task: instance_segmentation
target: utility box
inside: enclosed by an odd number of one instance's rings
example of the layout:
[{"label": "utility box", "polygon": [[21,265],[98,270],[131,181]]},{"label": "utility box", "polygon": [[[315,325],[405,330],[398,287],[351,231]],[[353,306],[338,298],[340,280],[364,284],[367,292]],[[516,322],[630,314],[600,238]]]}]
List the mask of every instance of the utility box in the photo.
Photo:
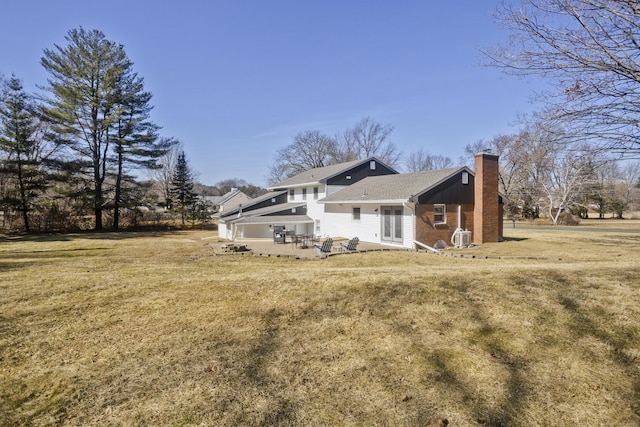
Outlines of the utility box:
[{"label": "utility box", "polygon": [[454,246],[457,247],[467,247],[471,245],[471,239],[472,235],[471,231],[460,231],[455,235],[454,240]]}]

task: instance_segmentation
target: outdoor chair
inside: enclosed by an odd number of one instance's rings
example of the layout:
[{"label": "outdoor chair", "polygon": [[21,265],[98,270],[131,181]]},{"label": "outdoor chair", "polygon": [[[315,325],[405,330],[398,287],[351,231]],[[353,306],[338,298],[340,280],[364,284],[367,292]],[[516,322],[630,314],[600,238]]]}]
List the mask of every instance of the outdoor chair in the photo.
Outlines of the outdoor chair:
[{"label": "outdoor chair", "polygon": [[357,237],[353,237],[355,238],[350,239],[348,243],[347,244],[341,243],[339,247],[339,250],[343,252],[349,252],[356,251],[356,248],[359,242],[359,238]]},{"label": "outdoor chair", "polygon": [[317,255],[321,255],[325,253],[330,253],[332,249],[333,243],[333,242],[332,238],[327,238],[321,245],[315,244],[314,245],[315,251]]}]

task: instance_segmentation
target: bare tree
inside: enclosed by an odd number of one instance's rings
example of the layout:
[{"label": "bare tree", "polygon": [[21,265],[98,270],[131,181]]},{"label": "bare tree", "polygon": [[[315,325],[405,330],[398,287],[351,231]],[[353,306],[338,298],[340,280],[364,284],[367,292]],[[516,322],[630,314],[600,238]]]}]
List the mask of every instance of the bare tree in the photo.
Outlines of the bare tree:
[{"label": "bare tree", "polygon": [[385,163],[392,167],[397,167],[400,161],[401,154],[390,140],[390,135],[394,128],[390,125],[382,125],[367,116],[358,122],[353,128],[349,128],[334,138],[327,135],[318,130],[309,130],[298,133],[291,144],[278,150],[269,171],[267,180],[270,184],[274,184],[307,170],[339,163],[363,159],[374,156]]},{"label": "bare tree", "polygon": [[163,203],[165,203],[171,199],[171,185],[175,172],[179,154],[184,152],[184,147],[182,142],[172,138],[161,138],[161,144],[171,146],[158,160],[158,164],[162,167],[149,170],[149,175],[152,180],[160,183],[162,190]]},{"label": "bare tree", "polygon": [[632,156],[640,153],[640,10],[637,1],[585,0],[523,0],[518,6],[505,5],[497,12],[497,17],[510,32],[510,44],[485,51],[491,65],[501,68],[508,73],[524,76],[537,75],[547,78],[557,85],[557,91],[546,100],[555,106],[555,117],[564,121],[564,130],[575,139],[594,142],[609,150]]},{"label": "bare tree", "polygon": [[327,166],[331,164],[335,163],[335,154],[337,151],[337,141],[333,138],[328,136],[317,130],[309,130],[298,133],[291,144],[278,150],[274,159],[274,163],[270,168],[268,179],[270,184],[274,184],[292,176],[310,169]]},{"label": "bare tree", "polygon": [[440,155],[431,154],[422,148],[409,154],[405,163],[405,169],[409,172],[415,172],[429,170],[434,170],[447,168],[453,166],[453,161],[448,157]]},{"label": "bare tree", "polygon": [[365,117],[358,122],[354,127],[346,130],[338,136],[339,144],[339,150],[336,157],[336,161],[339,162],[363,159],[374,156],[392,167],[396,167],[400,164],[401,154],[390,140],[390,136],[394,129],[393,125],[383,125],[369,117]]}]

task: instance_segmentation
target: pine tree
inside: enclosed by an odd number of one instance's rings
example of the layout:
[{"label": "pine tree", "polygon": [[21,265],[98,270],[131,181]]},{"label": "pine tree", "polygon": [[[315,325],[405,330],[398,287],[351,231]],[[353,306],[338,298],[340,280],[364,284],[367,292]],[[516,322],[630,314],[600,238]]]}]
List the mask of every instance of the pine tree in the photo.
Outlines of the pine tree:
[{"label": "pine tree", "polygon": [[160,128],[148,120],[152,106],[150,105],[151,93],[144,91],[143,79],[129,71],[123,75],[117,92],[115,105],[118,110],[118,119],[115,127],[116,133],[114,140],[114,160],[116,167],[114,203],[114,229],[118,229],[120,208],[126,203],[127,190],[137,188],[138,185],[133,176],[127,174],[127,168],[137,168],[156,169],[160,167],[157,162],[171,147],[175,142],[171,139],[164,138],[158,139],[157,130]]},{"label": "pine tree", "polygon": [[50,75],[48,90],[53,94],[46,112],[56,124],[55,131],[64,138],[84,165],[82,176],[87,182],[95,216],[95,229],[102,230],[102,214],[109,201],[104,180],[113,173],[116,181],[114,201],[115,215],[114,226],[117,228],[118,214],[122,197],[123,180],[127,178],[125,164],[148,165],[161,153],[155,145],[157,127],[148,121],[149,116],[151,93],[144,91],[143,82],[133,71],[133,64],[127,56],[123,46],[107,40],[102,32],[97,30],[88,31],[82,28],[69,31],[66,37],[68,45],[64,47],[56,45],[53,50],[45,49],[41,63]]},{"label": "pine tree", "polygon": [[5,176],[9,182],[8,189],[3,195],[3,204],[11,209],[21,212],[25,231],[30,232],[29,212],[33,209],[36,198],[46,189],[47,177],[42,165],[47,157],[55,151],[45,145],[39,124],[37,108],[31,98],[23,89],[21,81],[13,75],[7,82],[2,92],[2,102],[0,110],[0,151],[4,153],[0,162],[0,170]]},{"label": "pine tree", "polygon": [[188,165],[184,151],[179,153],[172,182],[171,196],[172,198],[171,202],[173,210],[179,210],[181,214],[182,224],[184,225],[187,214],[196,201],[196,196],[193,190],[194,186],[193,178],[193,174]]}]

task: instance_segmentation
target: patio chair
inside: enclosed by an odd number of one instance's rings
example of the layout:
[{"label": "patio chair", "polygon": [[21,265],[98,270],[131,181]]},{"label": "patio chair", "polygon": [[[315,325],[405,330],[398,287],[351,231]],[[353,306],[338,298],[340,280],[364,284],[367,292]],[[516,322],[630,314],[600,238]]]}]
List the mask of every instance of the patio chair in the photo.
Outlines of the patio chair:
[{"label": "patio chair", "polygon": [[321,255],[325,253],[330,253],[332,249],[333,243],[333,242],[332,238],[327,238],[321,245],[315,244],[314,243],[315,252],[317,255]]},{"label": "patio chair", "polygon": [[339,247],[339,250],[343,252],[349,252],[356,251],[357,246],[359,242],[359,238],[357,237],[353,237],[355,238],[350,239],[348,243],[347,244],[341,243]]}]

